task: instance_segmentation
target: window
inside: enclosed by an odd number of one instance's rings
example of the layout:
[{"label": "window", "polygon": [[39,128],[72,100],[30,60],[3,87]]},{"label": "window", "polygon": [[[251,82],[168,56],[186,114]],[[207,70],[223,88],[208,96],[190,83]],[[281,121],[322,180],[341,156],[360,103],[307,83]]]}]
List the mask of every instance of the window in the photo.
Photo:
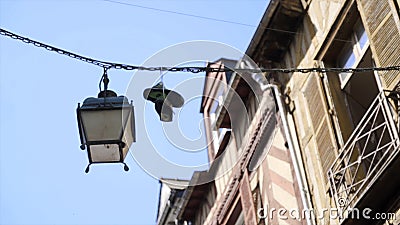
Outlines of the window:
[{"label": "window", "polygon": [[249,119],[249,121],[252,121],[256,113],[258,107],[258,103],[257,98],[253,92],[251,91],[248,96],[248,99],[246,103],[246,108]]},{"label": "window", "polygon": [[216,156],[220,150],[223,151],[226,145],[229,140],[231,132],[230,125],[225,123],[222,124],[217,122],[220,116],[222,108],[224,107],[224,103],[226,95],[229,89],[228,83],[227,83],[231,76],[231,73],[228,74],[224,72],[225,73],[220,73],[215,76],[211,81],[213,82],[211,88],[210,101],[208,114],[210,119],[210,128],[212,139],[213,146],[212,149],[214,150],[213,155]]},{"label": "window", "polygon": [[[369,46],[368,38],[365,30],[360,19],[355,23],[355,24],[350,33],[347,39],[342,41],[348,42],[344,46],[341,52],[339,53],[338,66],[342,68],[355,68],[360,62],[362,58]],[[341,83],[342,89],[346,84],[353,73],[340,73],[339,76]]]},{"label": "window", "polygon": [[224,96],[226,92],[226,84],[222,82],[217,82],[216,85],[218,85],[218,88],[215,96],[213,100],[213,102],[210,109],[210,113],[217,113],[217,112],[222,105],[224,100]]},{"label": "window", "polygon": [[[336,132],[339,145],[343,145],[347,140],[377,95],[379,91],[376,75],[369,70],[368,72],[359,73],[355,74],[351,73],[338,73],[330,72],[326,73],[326,80],[329,85],[329,91],[328,98],[330,98],[331,106],[336,111],[332,118]],[[364,27],[356,4],[351,5],[345,15],[345,16],[332,35],[332,41],[325,54],[322,60],[325,67],[354,68],[365,68],[374,66],[374,62],[367,34]]]}]

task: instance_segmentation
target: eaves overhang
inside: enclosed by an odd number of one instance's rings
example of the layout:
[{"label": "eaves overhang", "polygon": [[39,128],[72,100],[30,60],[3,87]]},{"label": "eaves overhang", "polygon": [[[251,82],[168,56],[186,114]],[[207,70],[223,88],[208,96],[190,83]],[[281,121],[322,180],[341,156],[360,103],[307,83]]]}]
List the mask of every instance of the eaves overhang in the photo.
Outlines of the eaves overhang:
[{"label": "eaves overhang", "polygon": [[178,219],[186,221],[192,221],[195,217],[196,213],[204,200],[210,188],[209,186],[215,182],[212,180],[210,180],[210,173],[207,171],[196,171],[193,175],[190,182],[189,187],[185,191],[182,197],[183,200],[180,212],[179,211]]},{"label": "eaves overhang", "polygon": [[253,59],[257,63],[263,65],[273,62],[278,62],[281,60],[295,35],[305,13],[301,0],[271,0],[251,41],[246,51],[246,55]]}]

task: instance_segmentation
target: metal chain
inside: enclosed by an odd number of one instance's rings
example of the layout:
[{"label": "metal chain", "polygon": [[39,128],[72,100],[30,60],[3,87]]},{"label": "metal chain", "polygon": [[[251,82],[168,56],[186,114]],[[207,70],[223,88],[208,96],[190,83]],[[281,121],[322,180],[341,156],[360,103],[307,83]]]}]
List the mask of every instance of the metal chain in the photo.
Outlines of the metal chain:
[{"label": "metal chain", "polygon": [[268,69],[264,68],[256,69],[245,69],[237,68],[233,69],[225,67],[223,68],[197,67],[147,67],[102,61],[80,55],[55,47],[16,34],[0,28],[0,34],[7,37],[21,41],[27,44],[32,44],[37,47],[46,49],[46,50],[55,52],[59,54],[64,55],[88,63],[107,69],[139,70],[152,71],[186,72],[194,73],[207,72],[229,72],[233,71],[238,72],[261,73],[263,72],[282,73],[302,73],[319,72],[324,73],[328,72],[343,73],[359,73],[369,71],[400,71],[400,65],[395,66],[383,67],[357,68],[289,68],[285,69],[281,68],[272,68]]}]

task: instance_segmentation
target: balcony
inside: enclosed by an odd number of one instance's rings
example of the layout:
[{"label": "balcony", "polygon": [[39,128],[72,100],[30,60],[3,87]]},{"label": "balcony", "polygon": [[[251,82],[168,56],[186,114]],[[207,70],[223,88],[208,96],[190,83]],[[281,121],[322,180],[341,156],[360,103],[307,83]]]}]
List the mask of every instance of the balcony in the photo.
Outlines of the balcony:
[{"label": "balcony", "polygon": [[[398,174],[400,161],[399,157],[400,147],[399,132],[396,127],[394,119],[395,114],[392,113],[386,97],[384,93],[380,93],[373,102],[348,140],[340,151],[338,156],[328,172],[331,193],[335,201],[340,215],[346,216],[351,209],[366,207],[371,207],[381,210],[388,210],[391,201],[398,195],[399,185],[399,178]],[[340,219],[342,223],[345,223],[346,217]],[[347,220],[351,224],[355,224],[354,220]]]}]

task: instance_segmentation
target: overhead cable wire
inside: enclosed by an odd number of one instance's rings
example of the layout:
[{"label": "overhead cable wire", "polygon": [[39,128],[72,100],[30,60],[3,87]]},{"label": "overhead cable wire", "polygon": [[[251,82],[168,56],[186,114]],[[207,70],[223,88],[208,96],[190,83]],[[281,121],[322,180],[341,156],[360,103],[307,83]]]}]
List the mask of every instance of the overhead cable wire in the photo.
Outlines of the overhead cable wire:
[{"label": "overhead cable wire", "polygon": [[251,27],[256,27],[256,26],[248,24],[232,21],[221,19],[214,18],[197,15],[185,13],[169,10],[162,9],[151,7],[139,5],[135,4],[112,0],[103,0],[101,1],[108,2],[122,5],[135,7],[145,9],[162,12],[167,13],[180,15],[184,16],[191,17],[208,20],[226,23],[230,23],[231,24],[244,26]]},{"label": "overhead cable wire", "polygon": [[[166,13],[174,14],[184,16],[190,17],[207,20],[226,23],[230,24],[243,26],[255,28],[259,26],[253,25],[239,22],[210,17],[208,17],[192,14],[175,11],[162,9],[158,8],[145,6],[136,4],[130,3],[114,0],[100,0],[102,1],[121,5],[128,6],[145,9],[155,11]],[[299,34],[300,35],[305,34],[302,32],[292,31],[275,28],[268,27],[266,26],[262,26],[262,29],[275,32],[286,33],[290,35],[295,35]],[[343,42],[352,43],[352,41],[350,40],[343,39],[337,38],[333,38],[332,40]],[[260,26],[264,24],[260,23]],[[323,36],[317,36],[320,37],[325,37]]]},{"label": "overhead cable wire", "polygon": [[318,72],[357,73],[369,71],[400,71],[400,65],[396,65],[385,67],[354,68],[320,68],[316,67],[312,68],[261,68],[257,69],[237,68],[230,68],[226,67],[222,68],[200,67],[196,66],[176,67],[164,67],[166,66],[148,67],[110,62],[95,59],[87,57],[40,42],[11,32],[4,29],[0,28],[0,34],[7,37],[18,40],[27,44],[31,44],[39,48],[43,48],[50,51],[63,55],[91,64],[107,69],[139,70],[148,71],[159,71],[182,72],[198,73],[203,72],[226,72],[230,71],[256,73],[266,72],[289,73],[293,73],[297,72],[302,73]]}]

